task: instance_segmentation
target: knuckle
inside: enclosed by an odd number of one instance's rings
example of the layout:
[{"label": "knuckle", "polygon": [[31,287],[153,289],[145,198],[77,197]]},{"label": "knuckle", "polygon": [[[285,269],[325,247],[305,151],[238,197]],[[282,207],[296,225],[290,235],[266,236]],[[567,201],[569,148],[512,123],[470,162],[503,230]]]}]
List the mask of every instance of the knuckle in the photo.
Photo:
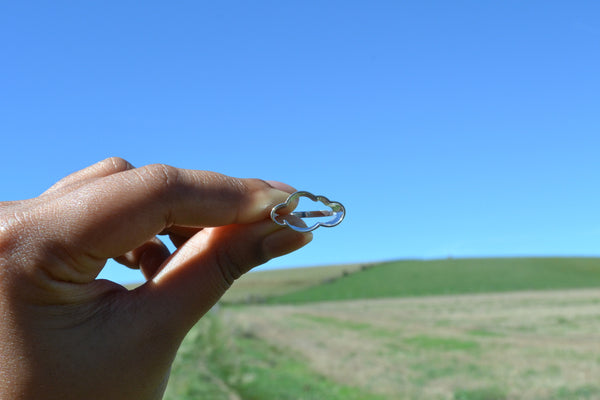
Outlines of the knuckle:
[{"label": "knuckle", "polygon": [[[10,263],[17,265],[29,258],[35,258],[36,250],[40,248],[39,239],[35,236],[40,234],[41,229],[38,222],[32,213],[28,212],[18,207],[16,209],[6,210],[0,215],[0,261],[5,262],[11,259]],[[37,244],[37,246],[32,245]]]},{"label": "knuckle", "polygon": [[14,249],[19,233],[23,231],[23,229],[16,225],[20,225],[20,222],[15,216],[3,215],[0,218],[0,251],[4,254],[9,254],[13,253]]},{"label": "knuckle", "polygon": [[138,170],[139,176],[150,189],[160,192],[168,192],[177,183],[179,174],[177,168],[164,164],[152,164],[139,169]]},{"label": "knuckle", "polygon": [[133,166],[126,160],[120,157],[111,157],[106,159],[101,162],[102,166],[109,172],[115,172],[113,173],[122,172],[133,168]]},{"label": "knuckle", "polygon": [[217,188],[222,192],[221,195],[226,196],[240,196],[249,190],[248,189],[246,183],[241,179],[233,178],[229,176],[214,172],[205,172],[206,177],[205,182],[208,186],[212,187]]}]

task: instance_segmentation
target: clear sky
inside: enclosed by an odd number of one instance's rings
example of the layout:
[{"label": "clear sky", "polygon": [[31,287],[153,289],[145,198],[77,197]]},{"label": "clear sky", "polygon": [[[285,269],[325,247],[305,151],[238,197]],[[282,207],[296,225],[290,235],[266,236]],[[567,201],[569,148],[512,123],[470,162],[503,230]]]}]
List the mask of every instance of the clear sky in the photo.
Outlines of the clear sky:
[{"label": "clear sky", "polygon": [[[3,2],[0,6],[0,67],[1,201],[34,197],[64,175],[110,156],[121,156],[138,166],[158,162],[186,168],[213,170],[235,176],[280,180],[343,203],[347,209],[346,221],[334,229],[319,228],[310,246],[267,264],[267,268],[411,258],[530,255],[600,255],[600,159],[600,2],[593,1],[221,1],[133,2],[135,1],[71,1]],[[102,276],[125,283],[140,278],[114,263]]]}]

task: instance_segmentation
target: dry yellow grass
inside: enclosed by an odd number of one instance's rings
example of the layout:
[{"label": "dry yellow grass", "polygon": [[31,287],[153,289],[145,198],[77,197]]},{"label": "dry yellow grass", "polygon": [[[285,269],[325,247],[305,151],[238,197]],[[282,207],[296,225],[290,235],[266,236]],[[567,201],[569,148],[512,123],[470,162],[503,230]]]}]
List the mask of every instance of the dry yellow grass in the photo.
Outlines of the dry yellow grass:
[{"label": "dry yellow grass", "polygon": [[358,386],[368,392],[383,394],[392,399],[441,399],[474,398],[529,399],[600,399],[600,289],[470,295],[335,302],[291,306],[259,305],[225,310],[225,319],[246,335],[252,335],[266,341],[283,351],[302,357],[311,368],[336,382]]},{"label": "dry yellow grass", "polygon": [[256,271],[249,272],[236,281],[233,285],[223,297],[222,300],[227,303],[257,301],[269,297],[279,295],[306,288],[330,280],[336,279],[344,275],[358,271],[367,264],[345,264],[339,265],[316,267],[296,268]]}]

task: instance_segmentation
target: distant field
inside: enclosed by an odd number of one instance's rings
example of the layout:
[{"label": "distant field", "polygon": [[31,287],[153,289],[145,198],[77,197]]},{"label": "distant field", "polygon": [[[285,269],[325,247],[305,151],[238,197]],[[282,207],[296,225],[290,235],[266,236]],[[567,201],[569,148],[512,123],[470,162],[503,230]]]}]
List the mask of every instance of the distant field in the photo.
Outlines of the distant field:
[{"label": "distant field", "polygon": [[399,261],[382,264],[342,277],[330,283],[315,285],[270,298],[269,303],[300,303],[339,300],[453,294],[517,291],[600,287],[600,259],[596,258],[492,258],[488,259],[451,259],[424,261],[413,260]]},{"label": "distant field", "polygon": [[247,273],[235,282],[222,299],[222,301],[228,303],[251,302],[258,302],[266,300],[267,298],[284,294],[335,280],[349,274],[360,270],[367,264],[347,264],[345,265],[338,265],[318,267],[293,268],[259,271]]},{"label": "distant field", "polygon": [[582,258],[516,258],[512,259],[466,259],[423,261],[401,261],[364,267],[359,265],[272,271],[251,274],[234,285],[233,305],[223,304],[200,321],[187,337],[176,358],[165,399],[257,400],[262,399],[293,400],[397,400],[401,399],[430,400],[600,400],[600,259]]},{"label": "distant field", "polygon": [[565,400],[600,399],[600,289],[581,289],[566,291],[545,291],[360,300],[289,305],[260,305],[225,307],[200,323],[186,339],[174,365],[166,399],[257,400],[261,399],[302,400],[527,400],[532,399]]}]

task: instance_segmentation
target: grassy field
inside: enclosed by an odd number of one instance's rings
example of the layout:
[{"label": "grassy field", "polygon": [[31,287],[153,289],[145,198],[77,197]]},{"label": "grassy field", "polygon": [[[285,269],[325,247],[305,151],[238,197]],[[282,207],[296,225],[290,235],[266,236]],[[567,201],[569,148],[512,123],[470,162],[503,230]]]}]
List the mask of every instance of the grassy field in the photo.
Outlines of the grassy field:
[{"label": "grassy field", "polygon": [[415,260],[399,261],[376,265],[353,274],[348,274],[336,280],[321,284],[289,291],[285,294],[271,297],[268,301],[272,303],[298,303],[340,300],[452,294],[502,292],[509,291],[600,287],[600,259],[594,258],[491,258],[489,259],[453,259],[422,261]]},{"label": "grassy field", "polygon": [[[351,399],[371,400],[391,399],[505,400],[520,399],[600,399],[600,261],[593,259],[503,259],[495,260],[455,260],[392,263],[344,274],[343,269],[326,280],[314,279],[319,271],[312,270],[313,288],[288,286],[285,294],[274,298],[281,304],[263,303],[220,307],[205,318],[188,335],[174,364],[165,399]],[[355,299],[340,301],[322,301],[343,298],[351,292]],[[322,296],[320,303],[312,300],[315,295]],[[329,288],[328,299],[322,292]],[[270,286],[277,281],[270,277]]]},{"label": "grassy field", "polygon": [[334,400],[387,399],[383,396],[374,395],[362,390],[355,385],[338,382],[321,374],[306,363],[302,356],[296,353],[281,349],[274,344],[257,336],[253,332],[243,329],[230,313],[226,311],[210,315],[201,321],[186,339],[172,368],[172,373],[165,399],[178,400],[206,399],[211,400],[264,400],[268,399],[295,400],[314,400],[329,399]]},{"label": "grassy field", "polygon": [[221,300],[225,303],[237,303],[260,302],[272,297],[330,282],[347,275],[361,270],[369,266],[368,264],[346,264],[320,267],[294,268],[251,272],[246,274],[236,281]]}]

